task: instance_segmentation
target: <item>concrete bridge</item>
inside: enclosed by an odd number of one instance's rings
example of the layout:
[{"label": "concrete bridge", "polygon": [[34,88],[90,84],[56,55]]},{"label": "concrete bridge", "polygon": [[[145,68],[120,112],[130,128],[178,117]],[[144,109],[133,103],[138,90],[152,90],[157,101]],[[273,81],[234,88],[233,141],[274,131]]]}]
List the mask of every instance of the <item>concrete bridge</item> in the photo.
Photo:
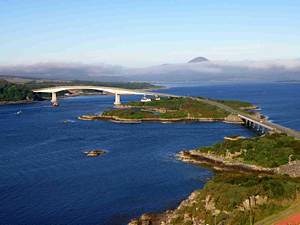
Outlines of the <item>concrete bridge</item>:
[{"label": "concrete bridge", "polygon": [[284,133],[297,139],[300,139],[300,132],[297,131],[283,126],[278,124],[276,124],[266,120],[260,120],[251,116],[238,114],[238,115],[244,122],[246,126],[253,128],[262,133],[265,133],[266,130],[276,133]]},{"label": "concrete bridge", "polygon": [[208,99],[204,99],[191,97],[193,99],[209,104],[216,106],[222,109],[235,115],[236,115],[243,120],[245,125],[248,127],[253,129],[260,133],[272,132],[277,133],[284,133],[297,139],[300,139],[300,132],[297,131],[283,126],[278,124],[276,124],[264,119],[261,119],[246,113],[238,110],[236,110],[226,105],[216,101]]},{"label": "concrete bridge", "polygon": [[[54,105],[58,105],[58,102],[57,93],[62,91],[75,90],[93,90],[100,91],[112,94],[116,95],[115,96],[114,104],[116,105],[120,105],[121,103],[121,95],[161,95],[157,93],[144,92],[140,90],[134,90],[119,88],[112,87],[94,86],[59,86],[57,87],[52,87],[39,89],[33,90],[33,92],[40,93],[48,93],[52,94],[51,103]],[[165,94],[161,94],[164,95],[165,97]]]}]

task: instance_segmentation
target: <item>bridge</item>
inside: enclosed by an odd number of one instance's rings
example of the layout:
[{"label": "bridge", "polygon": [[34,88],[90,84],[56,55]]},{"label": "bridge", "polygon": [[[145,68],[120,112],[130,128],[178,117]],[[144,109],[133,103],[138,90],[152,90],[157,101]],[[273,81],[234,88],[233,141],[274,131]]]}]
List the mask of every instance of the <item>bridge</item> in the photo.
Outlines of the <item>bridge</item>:
[{"label": "bridge", "polygon": [[[278,133],[285,133],[290,136],[297,138],[295,139],[300,139],[300,132],[294,130],[271,122],[264,119],[258,118],[239,110],[234,109],[226,105],[216,101],[210,99],[190,97],[189,98],[206,103],[212,105],[216,106],[232,114],[236,115],[243,121],[246,126],[253,128],[262,133],[264,133],[268,131]],[[186,96],[182,96],[162,93],[142,91],[143,90],[132,90],[128,89],[111,87],[95,86],[60,86],[56,87],[52,87],[33,90],[33,92],[40,93],[48,93],[52,94],[51,101],[53,105],[58,105],[57,92],[71,90],[94,90],[114,94],[115,96],[114,105],[121,105],[121,95],[139,95],[150,96],[173,97],[188,97]]]},{"label": "bridge", "polygon": [[251,127],[259,131],[265,132],[265,130],[268,130],[275,133],[284,133],[297,139],[300,139],[300,132],[297,131],[283,126],[278,124],[276,124],[264,119],[260,120],[251,116],[238,114],[238,115],[244,122],[246,126]]},{"label": "bridge", "polygon": [[148,95],[155,96],[153,95],[169,96],[165,94],[154,93],[148,92],[144,92],[140,90],[132,90],[128,89],[111,87],[95,86],[59,86],[57,87],[53,87],[38,89],[33,90],[33,92],[38,93],[47,93],[52,94],[51,101],[52,105],[58,105],[58,102],[57,93],[62,91],[75,90],[93,90],[114,94],[115,96],[114,104],[116,105],[120,105],[121,103],[121,95]]},{"label": "bridge", "polygon": [[258,118],[242,111],[234,109],[222,103],[209,99],[204,99],[192,97],[190,98],[212,105],[216,106],[230,113],[238,116],[244,123],[247,127],[254,129],[259,132],[262,133],[270,132],[279,133],[284,133],[297,139],[300,139],[300,132],[297,131],[283,126],[278,124],[273,123],[265,119]]}]

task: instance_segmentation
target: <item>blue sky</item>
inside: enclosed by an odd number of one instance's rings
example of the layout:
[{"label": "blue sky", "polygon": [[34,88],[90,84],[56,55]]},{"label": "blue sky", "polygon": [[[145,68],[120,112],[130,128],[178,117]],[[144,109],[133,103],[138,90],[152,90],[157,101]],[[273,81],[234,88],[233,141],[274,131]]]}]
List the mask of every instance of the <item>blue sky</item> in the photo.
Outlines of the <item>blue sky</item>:
[{"label": "blue sky", "polygon": [[184,62],[196,56],[202,56],[218,60],[248,60],[285,59],[300,58],[300,0],[253,0],[249,1],[190,0],[125,0],[121,1],[109,0],[105,1],[85,0],[78,1],[74,0],[18,0],[0,0],[0,64],[22,64],[44,62],[76,62],[118,64],[126,66],[147,66],[156,64]]}]

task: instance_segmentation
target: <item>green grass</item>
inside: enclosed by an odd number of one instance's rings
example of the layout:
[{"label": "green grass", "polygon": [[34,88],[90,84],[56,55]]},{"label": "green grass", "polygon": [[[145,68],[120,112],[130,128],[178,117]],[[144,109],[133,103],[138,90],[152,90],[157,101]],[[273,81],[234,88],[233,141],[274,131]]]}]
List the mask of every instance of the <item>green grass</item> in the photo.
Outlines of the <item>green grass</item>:
[{"label": "green grass", "polygon": [[134,109],[135,108],[131,109],[114,109],[107,111],[105,111],[101,114],[104,116],[116,116],[120,118],[129,119],[135,119],[152,118],[158,118],[158,116],[151,112],[145,111],[143,111],[139,109]]},{"label": "green grass", "polygon": [[248,108],[254,107],[254,105],[252,103],[246,102],[235,100],[215,100],[234,109],[241,110],[239,109]]},{"label": "green grass", "polygon": [[215,154],[225,156],[227,150],[231,153],[238,152],[243,152],[239,157],[241,160],[247,163],[258,165],[265,167],[276,167],[280,165],[287,164],[289,159],[289,156],[292,155],[292,160],[300,159],[300,141],[288,136],[281,134],[274,134],[272,135],[267,135],[263,137],[256,137],[252,138],[242,139],[235,141],[225,140],[214,145],[210,147],[199,148],[199,151],[206,152],[210,151]]},{"label": "green grass", "polygon": [[[266,199],[262,204],[251,205],[251,216],[254,222],[262,219],[268,216],[278,212],[286,208],[295,201],[297,192],[300,188],[300,184],[299,180],[294,179],[283,176],[262,176],[262,177],[249,174],[218,173],[212,180],[207,183],[203,189],[196,192],[196,197],[194,202],[176,211],[177,219],[174,219],[172,224],[190,224],[188,223],[184,223],[184,215],[189,215],[197,220],[205,220],[205,223],[213,225],[216,218],[217,224],[223,221],[223,224],[240,225],[244,224],[245,225],[250,224],[250,209],[241,210],[244,202],[252,196],[259,196]],[[211,198],[215,209],[219,210],[220,213],[214,219],[213,212],[215,210],[209,210],[205,205],[207,196]]]},{"label": "green grass", "polygon": [[157,101],[154,100],[150,102],[131,102],[126,105],[134,107],[134,109],[116,109],[107,111],[102,114],[104,115],[117,116],[121,118],[133,118],[137,117],[141,119],[144,118],[158,118],[173,119],[180,118],[184,119],[193,118],[204,118],[223,119],[230,114],[229,113],[215,106],[198,101],[193,99],[187,98],[162,98],[161,100]]}]

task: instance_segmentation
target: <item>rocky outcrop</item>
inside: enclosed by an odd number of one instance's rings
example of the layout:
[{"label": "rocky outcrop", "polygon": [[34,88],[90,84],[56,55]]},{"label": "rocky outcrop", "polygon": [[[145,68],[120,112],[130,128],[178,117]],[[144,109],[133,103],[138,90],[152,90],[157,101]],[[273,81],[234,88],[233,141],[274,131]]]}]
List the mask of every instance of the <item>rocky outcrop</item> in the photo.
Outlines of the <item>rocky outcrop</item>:
[{"label": "rocky outcrop", "polygon": [[143,121],[148,122],[146,121],[153,122],[203,122],[220,122],[233,123],[237,123],[239,124],[243,122],[239,117],[234,115],[230,115],[225,118],[204,118],[193,117],[173,118],[159,118],[155,117],[151,118],[152,117],[137,119],[133,119],[123,118],[116,116],[96,115],[83,115],[78,117],[78,119],[83,120],[108,120],[113,122],[134,123],[139,123]]},{"label": "rocky outcrop", "polygon": [[203,164],[208,165],[217,170],[231,171],[248,172],[264,173],[268,174],[272,174],[276,172],[276,169],[272,168],[267,168],[259,166],[247,164],[240,162],[236,162],[231,159],[233,158],[218,156],[214,154],[201,152],[196,150],[192,150],[190,151],[182,151],[177,154],[178,158],[183,161],[186,162],[196,164]]},{"label": "rocky outcrop", "polygon": [[280,174],[286,174],[292,177],[300,177],[300,160],[295,160],[297,161],[292,161],[285,165],[280,166],[277,168],[277,172]]},{"label": "rocky outcrop", "polygon": [[228,116],[224,118],[224,122],[231,123],[235,123],[242,124],[243,122],[243,120],[241,118],[234,114],[229,114]]},{"label": "rocky outcrop", "polygon": [[100,156],[108,152],[105,151],[103,150],[93,150],[84,152],[86,155],[86,156],[91,157],[95,157]]},{"label": "rocky outcrop", "polygon": [[[169,225],[173,224],[172,221],[176,220],[179,214],[178,212],[182,209],[188,206],[195,204],[198,193],[196,190],[195,192],[191,193],[189,197],[185,200],[182,201],[178,207],[174,210],[167,210],[166,212],[159,214],[144,214],[139,218],[134,219],[130,221],[131,222],[127,225]],[[193,225],[195,223],[194,219],[191,214],[187,213],[184,216],[184,221],[187,222],[192,222]],[[200,224],[202,223],[198,223],[196,224]]]}]

